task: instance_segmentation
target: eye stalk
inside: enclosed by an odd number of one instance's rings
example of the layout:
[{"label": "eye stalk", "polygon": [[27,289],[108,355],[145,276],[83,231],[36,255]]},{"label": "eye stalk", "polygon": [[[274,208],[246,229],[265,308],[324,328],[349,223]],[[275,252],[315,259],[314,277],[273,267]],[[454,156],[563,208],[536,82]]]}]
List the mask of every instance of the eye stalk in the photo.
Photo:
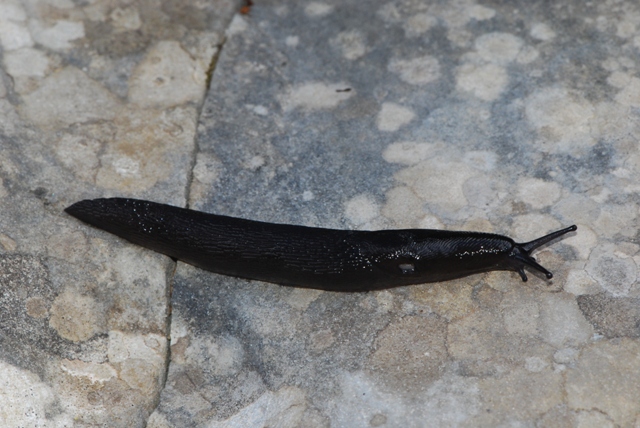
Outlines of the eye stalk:
[{"label": "eye stalk", "polygon": [[510,264],[515,266],[523,281],[525,283],[528,279],[524,270],[525,265],[537,270],[545,275],[547,279],[551,279],[554,275],[537,262],[530,254],[536,249],[551,241],[552,241],[565,234],[578,230],[576,225],[571,226],[554,232],[526,243],[516,243],[511,254],[509,255]]}]

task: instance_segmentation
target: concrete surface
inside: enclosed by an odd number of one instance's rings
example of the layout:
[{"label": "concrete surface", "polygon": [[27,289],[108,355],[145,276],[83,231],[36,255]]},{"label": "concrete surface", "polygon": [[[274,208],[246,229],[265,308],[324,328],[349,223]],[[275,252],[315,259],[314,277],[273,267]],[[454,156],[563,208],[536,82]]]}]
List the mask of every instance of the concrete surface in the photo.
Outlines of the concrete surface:
[{"label": "concrete surface", "polygon": [[[631,1],[578,2],[370,1],[258,1],[243,15],[240,1],[131,1],[0,0],[0,362],[0,418],[7,426],[290,427],[509,426],[640,427],[640,244],[639,240],[640,124],[640,5]],[[210,274],[132,245],[74,220],[61,211],[78,199],[115,195],[142,198],[251,219],[350,229],[417,227],[497,232],[523,242],[575,222],[579,232],[536,253],[536,258],[556,275],[551,282],[532,274],[526,284],[512,272],[494,272],[453,281],[360,294],[343,294],[290,288]]]}]

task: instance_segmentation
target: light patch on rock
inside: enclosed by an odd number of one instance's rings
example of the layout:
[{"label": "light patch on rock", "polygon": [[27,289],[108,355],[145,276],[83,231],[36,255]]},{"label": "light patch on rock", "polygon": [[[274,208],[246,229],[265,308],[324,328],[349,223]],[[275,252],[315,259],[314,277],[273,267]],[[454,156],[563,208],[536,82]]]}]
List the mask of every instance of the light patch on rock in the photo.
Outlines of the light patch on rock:
[{"label": "light patch on rock", "polygon": [[594,280],[584,269],[571,269],[568,273],[565,281],[563,285],[563,290],[568,293],[578,296],[583,295],[589,295],[601,293],[603,290],[599,283]]},{"label": "light patch on rock", "polygon": [[415,118],[415,114],[411,109],[392,102],[384,102],[378,115],[376,121],[377,128],[381,131],[390,132],[396,131],[413,120]]},{"label": "light patch on rock", "polygon": [[117,377],[117,372],[109,363],[103,363],[87,362],[79,360],[75,360],[63,359],[61,363],[61,369],[65,372],[72,376],[85,378],[92,383],[103,383]]},{"label": "light patch on rock", "polygon": [[280,340],[283,337],[289,337],[291,331],[290,326],[298,321],[298,314],[290,310],[284,311],[280,308],[273,306],[267,307],[256,304],[251,304],[241,309],[240,314],[246,319],[248,327],[254,330],[258,334],[267,338]]},{"label": "light patch on rock", "polygon": [[236,374],[241,370],[244,357],[244,351],[241,342],[236,338],[229,335],[199,338],[192,335],[190,338],[189,345],[185,353],[186,361],[190,361],[209,362],[212,375],[217,376],[231,376]]},{"label": "light patch on rock", "polygon": [[476,309],[471,311],[465,316],[451,322],[447,326],[447,349],[451,357],[462,360],[470,359],[475,360],[489,360],[494,357],[501,354],[504,350],[508,336],[500,319],[495,315],[483,310]]},{"label": "light patch on rock", "polygon": [[310,2],[305,8],[305,14],[310,17],[315,18],[323,17],[333,12],[334,6],[326,3],[318,2]]},{"label": "light patch on rock", "polygon": [[614,297],[625,297],[629,295],[633,285],[636,283],[638,272],[637,266],[633,258],[626,255],[617,249],[615,245],[606,243],[600,245],[594,249],[589,259],[585,268],[586,272],[606,291]]},{"label": "light patch on rock", "polygon": [[0,176],[0,198],[3,198],[7,196],[8,194],[6,187],[4,186],[4,182],[2,178]]},{"label": "light patch on rock", "polygon": [[285,39],[285,45],[291,47],[297,47],[299,43],[299,37],[297,36],[287,36]]},{"label": "light patch on rock", "polygon": [[100,163],[95,179],[98,186],[129,192],[151,188],[160,180],[175,174],[173,180],[183,179],[184,175],[178,175],[173,169],[184,161],[177,153],[182,153],[187,147],[191,147],[195,133],[195,106],[186,106],[160,111],[153,109],[139,109],[122,112],[115,121],[117,131],[113,141],[104,146],[104,151],[100,156]]},{"label": "light patch on rock", "polygon": [[255,155],[243,162],[243,166],[244,168],[254,172],[258,170],[265,165],[266,165],[266,160],[263,156],[257,155]]},{"label": "light patch on rock", "polygon": [[[473,284],[466,280],[460,280],[448,281],[436,287],[410,287],[409,292],[410,301],[414,303],[414,311],[423,310],[417,308],[425,308],[449,322],[460,319],[476,309],[476,305],[473,295]],[[388,311],[399,312],[391,307]],[[402,306],[405,308],[404,299],[401,299]]]},{"label": "light patch on rock", "polygon": [[5,0],[0,3],[0,20],[5,21],[26,21],[27,15],[22,4],[22,0]]},{"label": "light patch on rock", "polygon": [[591,224],[597,219],[600,214],[600,204],[586,195],[580,194],[568,194],[559,200],[552,208],[552,212],[557,216],[568,222],[582,224]]},{"label": "light patch on rock", "polygon": [[142,26],[142,22],[137,8],[131,6],[124,8],[118,7],[113,10],[109,16],[116,32],[132,31],[137,30]]},{"label": "light patch on rock", "polygon": [[561,293],[546,293],[539,296],[540,302],[540,313],[539,322],[540,334],[543,340],[553,346],[559,348],[569,346],[574,347],[578,347],[588,342],[594,332],[591,324],[587,321],[579,308],[575,299],[572,295]]},{"label": "light patch on rock", "polygon": [[476,4],[471,4],[463,8],[464,12],[468,18],[478,20],[476,21],[481,21],[490,19],[494,17],[496,13],[494,9],[484,6]]},{"label": "light patch on rock", "polygon": [[616,35],[621,38],[626,39],[630,38],[636,35],[637,33],[638,24],[640,24],[640,20],[637,14],[632,14],[624,13],[621,19],[615,21],[616,29]]},{"label": "light patch on rock", "polygon": [[539,23],[534,23],[531,27],[530,34],[532,38],[542,41],[547,41],[551,40],[556,37],[556,34],[547,24],[538,22]]},{"label": "light patch on rock", "polygon": [[520,200],[536,210],[553,205],[561,196],[561,187],[558,183],[534,178],[521,178],[517,184],[517,195]]},{"label": "light patch on rock", "polygon": [[605,414],[600,411],[592,410],[580,410],[575,413],[574,422],[576,427],[581,428],[615,428],[616,426],[609,416]]},{"label": "light patch on rock", "polygon": [[511,292],[505,293],[500,305],[501,312],[505,328],[509,334],[525,337],[537,337],[538,333],[538,324],[540,316],[539,304],[533,295],[527,290],[521,290],[517,289]]},{"label": "light patch on rock", "polygon": [[130,359],[147,361],[158,369],[164,367],[165,355],[167,348],[167,343],[166,338],[160,335],[151,333],[145,335],[128,333],[117,330],[110,330],[108,334],[109,338],[107,353],[110,363],[123,363]]},{"label": "light patch on rock", "polygon": [[33,318],[42,319],[46,318],[49,314],[48,310],[48,306],[50,302],[46,300],[42,297],[37,295],[33,295],[26,299],[25,304],[26,314]]},{"label": "light patch on rock", "polygon": [[406,37],[411,38],[417,37],[423,34],[433,27],[437,24],[437,19],[433,16],[427,13],[418,13],[413,15],[408,18],[406,23],[405,30]]},{"label": "light patch on rock", "polygon": [[[462,426],[480,411],[480,398],[476,380],[469,377],[451,377],[437,381],[417,395],[413,395],[413,399],[420,399],[423,405],[416,409],[410,399],[404,400],[402,396],[403,391],[388,388],[361,373],[344,373],[339,376],[341,381],[339,395],[331,404],[329,411],[331,426],[342,427],[365,427],[374,426],[405,427],[415,425],[414,420],[428,421],[434,426]],[[385,425],[375,425],[382,422]]]},{"label": "light patch on rock", "polygon": [[216,182],[219,177],[222,167],[221,162],[213,154],[205,152],[199,152],[196,160],[196,164],[193,170],[193,178],[204,185],[211,186]]},{"label": "light patch on rock", "polygon": [[484,101],[495,101],[505,89],[509,80],[506,69],[496,64],[485,64],[465,63],[457,69],[456,82],[457,89],[464,92],[468,92]]},{"label": "light patch on rock", "polygon": [[504,197],[500,188],[502,185],[496,180],[489,175],[483,175],[472,177],[464,183],[463,188],[464,194],[468,201],[470,206],[476,207],[484,211],[489,211],[500,208],[503,203]]},{"label": "light patch on rock", "polygon": [[65,50],[73,47],[72,41],[85,37],[84,23],[76,21],[59,20],[52,26],[48,26],[38,20],[30,20],[29,27],[35,41],[48,48],[54,50]]},{"label": "light patch on rock", "polygon": [[[520,64],[528,64],[534,62],[539,57],[540,53],[537,49],[531,46],[523,46],[516,58],[516,62]],[[533,73],[538,73],[538,70],[534,70],[531,75],[533,76]]]},{"label": "light patch on rock", "polygon": [[424,56],[411,59],[402,59],[396,58],[391,60],[388,66],[389,71],[399,76],[401,80],[414,85],[422,85],[427,84],[436,80],[440,77],[440,65],[437,59],[429,55]]},{"label": "light patch on rock", "polygon": [[574,248],[581,260],[587,260],[591,252],[598,242],[598,237],[594,231],[589,226],[582,224],[578,224],[578,232],[572,235],[567,236],[563,238],[562,242]]},{"label": "light patch on rock", "polygon": [[[135,178],[140,176],[141,171],[140,162],[137,160],[127,156],[121,156],[123,157],[114,158],[112,164],[116,172],[121,176],[125,178]],[[108,159],[108,157],[104,157],[104,161]]]},{"label": "light patch on rock", "polygon": [[606,70],[610,72],[619,71],[621,66],[617,58],[615,57],[610,57],[601,62],[601,66]]},{"label": "light patch on rock", "polygon": [[233,18],[226,31],[226,36],[230,38],[243,32],[248,28],[248,24],[246,20],[239,14],[235,14]]},{"label": "light patch on rock", "polygon": [[[576,364],[575,368],[569,369],[566,375],[566,400],[570,409],[575,410],[589,409],[602,414],[613,420],[615,426],[632,427],[637,420],[637,416],[640,411],[640,350],[640,344],[637,340],[628,338],[619,338],[614,340],[604,340],[596,342],[582,350]],[[588,421],[597,421],[603,419],[590,416]],[[598,424],[593,426],[603,427],[608,425]]]},{"label": "light patch on rock", "polygon": [[41,381],[37,375],[28,371],[20,369],[3,361],[0,361],[0,398],[2,402],[2,407],[0,411],[0,419],[5,427],[29,427],[38,428],[42,427],[61,428],[74,426],[73,418],[65,413],[60,414],[60,409],[56,402],[57,397],[51,387]]},{"label": "light patch on rock", "polygon": [[385,4],[376,11],[376,15],[381,18],[385,22],[391,24],[397,23],[401,21],[402,17],[397,7],[393,2],[390,2]]},{"label": "light patch on rock", "polygon": [[514,238],[516,242],[527,242],[559,229],[561,225],[555,218],[547,214],[533,213],[515,217],[512,226],[512,238]]},{"label": "light patch on rock", "polygon": [[85,295],[80,295],[70,290],[66,290],[61,294],[56,297],[50,309],[50,313],[49,326],[55,330],[60,337],[75,342],[79,342],[87,340],[104,329],[104,320],[98,315],[102,313],[102,309],[93,298]]},{"label": "light patch on rock", "polygon": [[269,109],[266,107],[262,105],[247,105],[247,109],[248,108],[254,113],[260,116],[267,116],[269,113]]},{"label": "light patch on rock", "polygon": [[320,352],[330,347],[334,343],[336,338],[333,333],[330,329],[324,329],[312,332],[309,338],[309,345],[312,350],[316,352]]},{"label": "light patch on rock", "polygon": [[363,56],[367,51],[364,37],[358,30],[351,30],[349,31],[345,31],[338,34],[330,40],[330,44],[340,50],[343,57],[349,60],[354,60]]},{"label": "light patch on rock", "polygon": [[360,226],[365,225],[379,216],[380,210],[374,199],[370,195],[362,194],[354,197],[345,203],[345,215],[353,224]]},{"label": "light patch on rock", "polygon": [[34,42],[28,29],[24,24],[24,23],[6,20],[0,18],[0,43],[5,50],[8,51],[33,46]]},{"label": "light patch on rock", "polygon": [[[128,245],[110,249],[110,260],[109,272],[113,273],[119,282],[128,292],[121,292],[118,297],[125,307],[119,315],[120,319],[142,325],[148,323],[150,319],[140,319],[140,312],[133,300],[144,299],[144,304],[149,306],[156,305],[162,306],[164,302],[164,292],[166,284],[166,257],[142,250],[135,246]],[[147,284],[142,292],[138,290],[132,290],[131,284],[141,284]],[[179,200],[172,205],[180,205],[185,203]],[[164,314],[156,314],[160,317],[164,320]]]},{"label": "light patch on rock", "polygon": [[638,208],[634,203],[620,204],[601,205],[600,214],[597,219],[593,222],[591,226],[599,235],[611,238],[618,234],[629,237],[635,236],[636,232],[636,220],[638,216]]},{"label": "light patch on rock", "polygon": [[383,157],[387,162],[405,165],[413,165],[425,160],[432,155],[435,149],[435,144],[431,143],[403,142],[397,142],[389,145],[383,153]]},{"label": "light patch on rock", "polygon": [[[479,395],[483,398],[481,406],[482,409],[491,409],[491,413],[484,414],[483,417],[489,419],[475,424],[477,426],[521,426],[518,421],[528,421],[540,418],[544,414],[553,410],[557,403],[562,403],[563,397],[563,378],[562,374],[554,372],[548,368],[534,374],[524,368],[516,368],[501,376],[485,376],[479,382]],[[513,424],[507,423],[503,424],[499,422],[513,420]]]},{"label": "light patch on rock", "polygon": [[485,34],[477,38],[474,44],[477,53],[481,59],[489,63],[493,63],[503,65],[507,64],[515,59],[524,45],[523,41],[518,37],[508,33],[493,32],[493,33]]},{"label": "light patch on rock", "polygon": [[47,77],[38,89],[23,97],[24,103],[20,109],[20,113],[30,121],[44,128],[63,126],[91,121],[110,120],[114,118],[119,106],[119,100],[105,88],[88,77],[84,73],[75,67],[69,66]]},{"label": "light patch on rock", "polygon": [[28,47],[20,49],[6,52],[4,60],[7,73],[14,77],[20,77],[24,76],[33,77],[44,77],[49,67],[49,59],[42,51]]},{"label": "light patch on rock", "polygon": [[424,202],[408,187],[401,186],[390,189],[386,194],[386,200],[381,212],[387,219],[391,220],[396,227],[404,228],[417,227],[424,215]]},{"label": "light patch on rock", "polygon": [[57,231],[49,236],[46,241],[46,250],[48,255],[72,263],[76,263],[86,262],[86,255],[90,250],[87,242],[87,238],[84,232],[80,230],[71,231],[58,229]]},{"label": "light patch on rock", "polygon": [[142,394],[146,396],[158,393],[162,376],[162,370],[150,362],[146,360],[131,358],[120,363],[119,378],[122,380],[132,389],[138,390]]},{"label": "light patch on rock", "polygon": [[475,175],[475,171],[473,171],[461,162],[452,162],[448,159],[438,158],[433,158],[397,172],[395,179],[411,188],[416,195],[426,202],[435,205],[448,212],[453,212],[468,205],[468,201],[464,195],[463,184],[469,179]]},{"label": "light patch on rock", "polygon": [[184,318],[181,313],[174,308],[172,315],[170,336],[171,338],[171,346],[174,346],[180,339],[184,339],[188,342],[190,339],[191,332],[190,327],[188,323]]},{"label": "light patch on rock", "polygon": [[44,3],[59,9],[70,9],[75,7],[76,5],[73,0],[44,0],[43,4]]},{"label": "light patch on rock", "polygon": [[540,373],[549,366],[549,363],[541,358],[536,356],[532,357],[527,357],[525,360],[525,364],[524,366],[527,371],[534,373]]},{"label": "light patch on rock", "polygon": [[316,300],[323,292],[320,290],[300,288],[293,288],[283,299],[292,307],[300,311],[306,310],[312,302]]},{"label": "light patch on rock", "polygon": [[99,164],[98,154],[102,146],[101,142],[91,138],[75,134],[64,134],[57,142],[54,147],[56,156],[60,163],[73,172],[78,177],[87,182],[93,181]]},{"label": "light patch on rock", "polygon": [[591,124],[594,119],[595,111],[593,106],[584,98],[572,95],[564,88],[544,88],[527,98],[525,110],[527,119],[537,131],[543,140],[540,149],[545,152],[552,153],[568,152],[577,149],[589,148],[594,145],[596,141],[591,134]]},{"label": "light patch on rock", "polygon": [[4,249],[4,250],[8,252],[12,252],[16,250],[17,246],[15,240],[10,237],[6,234],[0,233],[0,244]]},{"label": "light patch on rock", "polygon": [[151,107],[166,108],[189,102],[200,102],[204,94],[206,77],[205,70],[201,67],[199,62],[193,59],[188,53],[183,50],[178,42],[172,41],[161,41],[150,49],[143,60],[135,68],[129,81],[129,99],[134,103],[144,107]]},{"label": "light patch on rock", "polygon": [[393,311],[394,305],[394,295],[388,290],[382,290],[375,293],[376,302],[378,306],[378,310],[384,313],[388,313]]},{"label": "light patch on rock", "polygon": [[292,386],[285,386],[274,392],[268,391],[263,394],[256,400],[247,406],[239,410],[236,414],[225,420],[212,420],[205,426],[208,428],[240,428],[252,426],[292,428],[304,425],[303,420],[303,416],[307,406],[306,396],[303,390]]},{"label": "light patch on rock", "polygon": [[293,87],[289,90],[285,97],[281,99],[283,107],[286,111],[300,108],[311,111],[334,108],[340,103],[348,99],[355,94],[355,90],[345,91],[342,90],[346,88],[350,88],[350,85],[343,83],[328,84],[320,82],[310,82]]},{"label": "light patch on rock", "polygon": [[494,170],[498,160],[498,157],[496,153],[489,151],[469,151],[464,154],[463,158],[463,162],[473,168],[482,171],[488,172]]},{"label": "light patch on rock", "polygon": [[624,106],[633,107],[640,107],[640,78],[632,77],[624,87],[620,91],[615,97],[615,101]]},{"label": "light patch on rock", "polygon": [[569,364],[575,362],[579,355],[579,350],[575,348],[563,348],[556,351],[553,356],[555,362],[561,364]]}]

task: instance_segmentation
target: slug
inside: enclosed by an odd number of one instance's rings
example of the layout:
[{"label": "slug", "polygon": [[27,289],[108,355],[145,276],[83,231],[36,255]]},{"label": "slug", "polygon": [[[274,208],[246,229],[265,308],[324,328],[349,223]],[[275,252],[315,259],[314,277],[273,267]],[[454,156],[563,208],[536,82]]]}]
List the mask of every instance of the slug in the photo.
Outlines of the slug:
[{"label": "slug", "polygon": [[516,243],[509,237],[488,233],[419,229],[364,231],[339,230],[269,223],[211,214],[137,199],[112,198],[79,201],[65,209],[67,213],[85,222],[137,244],[201,268],[222,274],[291,286],[333,291],[354,292],[375,290],[407,285],[449,280],[487,271],[506,270],[518,272],[523,281],[527,281],[524,267],[540,271],[550,280],[553,274],[537,263],[530,254],[535,249],[569,232],[578,230],[574,225],[526,243]]}]

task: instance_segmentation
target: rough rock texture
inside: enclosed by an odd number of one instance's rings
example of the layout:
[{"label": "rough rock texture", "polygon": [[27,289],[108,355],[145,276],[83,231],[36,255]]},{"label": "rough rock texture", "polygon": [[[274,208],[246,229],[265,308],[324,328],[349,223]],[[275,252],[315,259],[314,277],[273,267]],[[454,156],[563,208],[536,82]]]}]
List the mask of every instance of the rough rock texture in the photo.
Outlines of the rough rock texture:
[{"label": "rough rock texture", "polygon": [[[240,1],[131,1],[0,0],[0,383],[0,418],[8,426],[288,427],[503,426],[640,426],[640,284],[639,280],[640,80],[637,72],[640,43],[640,6],[630,1],[587,2],[361,1],[258,1],[239,15]],[[551,282],[533,274],[525,285],[515,272],[494,272],[447,282],[359,294],[343,294],[299,289],[214,275],[141,249],[67,217],[61,210],[78,199],[114,195],[136,197],[259,220],[353,229],[416,227],[473,230],[501,233],[523,242],[575,222],[579,231],[535,253],[538,260],[555,274]]]},{"label": "rough rock texture", "polygon": [[166,377],[168,358],[169,288],[174,266],[168,259],[113,240],[109,235],[87,228],[63,213],[63,208],[78,199],[108,195],[132,195],[184,205],[190,173],[198,113],[205,95],[208,68],[223,39],[223,32],[237,7],[236,2],[119,1],[101,0],[86,2],[35,0],[0,0],[0,367],[0,425],[8,427],[70,427],[74,426],[143,427],[155,408]]}]

